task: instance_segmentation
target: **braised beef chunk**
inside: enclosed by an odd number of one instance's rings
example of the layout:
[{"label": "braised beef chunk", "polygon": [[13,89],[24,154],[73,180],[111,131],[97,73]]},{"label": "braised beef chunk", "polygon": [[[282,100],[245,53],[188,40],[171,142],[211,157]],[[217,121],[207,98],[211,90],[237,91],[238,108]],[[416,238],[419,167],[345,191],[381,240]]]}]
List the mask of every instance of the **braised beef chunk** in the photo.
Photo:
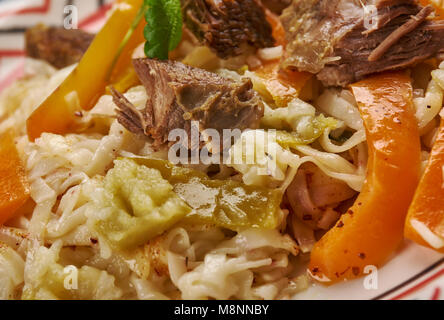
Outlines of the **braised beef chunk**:
[{"label": "braised beef chunk", "polygon": [[[413,0],[299,0],[293,2],[291,6],[285,9],[281,17],[287,36],[288,44],[283,62],[283,68],[291,67],[317,74],[318,79],[328,86],[345,86],[373,73],[389,70],[404,68],[434,56],[444,48],[444,21],[440,21],[428,19],[433,13],[433,9],[429,7],[424,8]],[[363,5],[375,5],[377,10],[374,16],[369,12],[365,13]]]},{"label": "braised beef chunk", "polygon": [[271,26],[266,20],[264,10],[260,3],[255,0],[182,0],[183,14],[185,24],[190,31],[195,35],[197,39],[215,51],[220,58],[226,58],[236,56],[242,54],[245,46],[248,45],[258,48],[271,47],[274,43]]},{"label": "braised beef chunk", "polygon": [[48,27],[44,25],[38,25],[27,30],[25,35],[26,45],[26,53],[28,57],[44,60],[55,67],[60,69],[80,61],[81,58],[88,48],[94,37],[94,35],[80,30],[68,30],[62,27]]},{"label": "braised beef chunk", "polygon": [[151,59],[137,59],[133,61],[137,73],[148,94],[148,99],[145,110],[138,110],[122,95],[113,90],[114,101],[118,108],[118,121],[130,131],[137,134],[144,134],[154,139],[155,146],[160,146],[168,142],[168,136],[171,131],[178,128],[184,129],[189,133],[191,128],[191,121],[199,121],[199,131],[207,129],[214,129],[222,133],[222,129],[238,129],[257,128],[264,112],[264,106],[260,98],[252,88],[252,82],[248,80],[238,83],[204,70],[187,66],[179,62],[171,61],[162,61]]},{"label": "braised beef chunk", "polygon": [[262,4],[267,8],[273,12],[277,14],[281,14],[283,10],[289,6],[291,4],[292,0],[262,0]]}]

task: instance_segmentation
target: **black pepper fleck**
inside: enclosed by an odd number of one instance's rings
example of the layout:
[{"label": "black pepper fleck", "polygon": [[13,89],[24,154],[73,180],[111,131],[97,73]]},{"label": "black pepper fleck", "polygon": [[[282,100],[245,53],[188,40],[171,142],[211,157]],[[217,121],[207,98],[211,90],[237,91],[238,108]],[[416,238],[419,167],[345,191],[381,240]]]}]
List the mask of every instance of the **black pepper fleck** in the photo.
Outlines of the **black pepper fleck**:
[{"label": "black pepper fleck", "polygon": [[354,267],[352,268],[352,272],[355,276],[359,275],[360,271],[359,267]]}]

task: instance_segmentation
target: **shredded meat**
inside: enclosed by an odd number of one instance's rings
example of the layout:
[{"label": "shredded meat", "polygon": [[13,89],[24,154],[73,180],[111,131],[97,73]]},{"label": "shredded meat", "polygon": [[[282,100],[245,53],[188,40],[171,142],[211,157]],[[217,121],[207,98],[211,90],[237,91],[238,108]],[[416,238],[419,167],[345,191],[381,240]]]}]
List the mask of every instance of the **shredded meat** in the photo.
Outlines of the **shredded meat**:
[{"label": "shredded meat", "polygon": [[79,30],[68,30],[62,27],[48,27],[41,24],[27,30],[25,35],[26,45],[26,55],[32,58],[44,60],[56,68],[60,69],[73,64],[79,62],[91,43],[95,35]]},{"label": "shredded meat", "polygon": [[[351,83],[360,80],[368,75],[378,72],[408,67],[438,54],[444,47],[444,21],[426,19],[434,12],[431,7],[422,8],[415,0],[367,0],[363,1],[341,0],[300,0],[293,2],[289,8],[285,9],[281,17],[285,29],[288,42],[283,63],[284,68],[295,68],[317,74],[318,78],[327,86],[346,86]],[[369,20],[365,18],[364,10],[361,4],[374,5],[377,9],[377,15]]]},{"label": "shredded meat", "polygon": [[273,12],[277,14],[281,14],[283,10],[289,6],[291,4],[292,0],[262,0],[263,5],[267,8]]},{"label": "shredded meat", "polygon": [[368,59],[370,61],[377,61],[394,45],[404,36],[418,28],[434,10],[431,6],[427,6],[420,11],[416,16],[412,16],[409,21],[408,21],[397,29],[386,38],[384,40],[370,55]]},{"label": "shredded meat", "polygon": [[257,128],[264,112],[264,105],[258,95],[252,88],[252,82],[248,80],[238,83],[204,70],[187,66],[179,62],[171,61],[162,61],[151,59],[137,59],[133,62],[137,73],[149,96],[145,110],[138,110],[121,94],[112,89],[114,101],[117,106],[118,121],[130,131],[134,133],[147,135],[153,139],[157,147],[167,143],[169,132],[180,127],[190,133],[191,121],[197,121],[199,125],[199,130],[214,129],[221,133],[225,129],[238,129]]},{"label": "shredded meat", "polygon": [[182,0],[183,13],[184,21],[187,27],[195,36],[198,40],[206,45],[216,52],[218,56],[224,59],[242,54],[247,45],[259,48],[272,47],[274,43],[271,26],[266,20],[264,9],[258,1],[252,0]]},{"label": "shredded meat", "polygon": [[286,196],[292,212],[297,216],[299,220],[316,230],[321,229],[327,230],[340,218],[340,212],[335,209],[343,202],[355,196],[356,192],[343,182],[326,176],[319,168],[312,164],[304,164],[298,171],[293,181],[287,190]]}]

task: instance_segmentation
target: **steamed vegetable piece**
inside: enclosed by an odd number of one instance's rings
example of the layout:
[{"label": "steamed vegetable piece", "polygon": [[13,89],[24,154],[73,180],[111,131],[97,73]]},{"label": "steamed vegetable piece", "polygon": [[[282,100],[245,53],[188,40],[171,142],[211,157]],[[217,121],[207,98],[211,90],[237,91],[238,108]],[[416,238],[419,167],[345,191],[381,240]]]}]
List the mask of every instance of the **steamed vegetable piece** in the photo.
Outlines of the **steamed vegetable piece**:
[{"label": "steamed vegetable piece", "polygon": [[434,249],[440,252],[444,253],[444,119],[442,119],[440,129],[425,172],[422,178],[408,213],[405,229],[405,236],[420,244]]},{"label": "steamed vegetable piece", "polygon": [[369,156],[367,178],[362,191],[355,203],[347,213],[343,215],[334,228],[327,232],[313,248],[309,269],[313,276],[322,281],[336,282],[345,279],[355,278],[363,274],[365,266],[370,265],[380,266],[402,241],[405,217],[420,177],[420,140],[412,100],[412,88],[410,78],[403,73],[394,72],[377,75],[352,85],[353,91],[366,127]]},{"label": "steamed vegetable piece", "polygon": [[281,191],[255,186],[249,186],[233,180],[212,180],[205,174],[195,170],[175,166],[166,161],[153,159],[137,159],[133,160],[149,168],[155,169],[161,172],[163,178],[173,185],[174,191],[194,210],[186,217],[185,221],[191,223],[210,224],[236,231],[248,228],[255,228],[274,229],[281,223],[282,215],[280,207],[282,196]]},{"label": "steamed vegetable piece", "polygon": [[103,28],[97,35],[77,67],[67,78],[33,113],[27,121],[27,129],[29,138],[32,142],[44,132],[62,134],[75,129],[75,112],[81,108],[87,110],[93,107],[98,98],[105,93],[106,85],[117,83],[122,92],[122,84],[132,85],[132,81],[128,81],[128,73],[131,68],[131,55],[135,48],[144,41],[142,29],[145,22],[141,22],[128,41],[123,49],[122,44],[131,28],[133,22],[137,16],[143,0],[118,0],[114,8],[113,13]]},{"label": "steamed vegetable piece", "polygon": [[12,218],[18,209],[24,205],[30,196],[30,188],[26,176],[25,168],[22,163],[15,145],[12,133],[8,132],[0,136],[0,226],[8,220]]},{"label": "steamed vegetable piece", "polygon": [[105,208],[105,212],[102,218],[94,220],[91,228],[108,241],[111,246],[117,249],[124,249],[133,247],[143,244],[162,233],[184,217],[191,211],[190,207],[174,193],[172,185],[162,177],[159,171],[140,165],[129,159],[115,160],[115,167],[107,173],[104,183],[104,195],[101,206]]}]

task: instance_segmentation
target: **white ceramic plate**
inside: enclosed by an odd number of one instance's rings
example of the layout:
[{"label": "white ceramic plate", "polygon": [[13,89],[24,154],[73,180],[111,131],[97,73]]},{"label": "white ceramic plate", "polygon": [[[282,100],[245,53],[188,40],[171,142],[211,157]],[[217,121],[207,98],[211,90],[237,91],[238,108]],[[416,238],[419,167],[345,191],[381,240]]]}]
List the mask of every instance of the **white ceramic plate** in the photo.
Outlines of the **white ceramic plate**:
[{"label": "white ceramic plate", "polygon": [[[377,283],[373,282],[370,284],[377,285],[377,289],[373,286],[364,285],[365,278],[347,282],[328,287],[314,285],[296,297],[298,299],[427,299],[444,300],[444,256],[431,250],[406,241],[402,247],[396,252],[386,265],[377,272]],[[106,18],[106,12],[111,6],[111,0],[0,0],[0,92],[23,74],[24,58],[24,41],[23,32],[29,27],[41,22],[50,25],[62,25],[65,18],[64,8],[68,5],[75,5],[78,9],[78,24],[80,28],[93,32],[99,30]]]}]

